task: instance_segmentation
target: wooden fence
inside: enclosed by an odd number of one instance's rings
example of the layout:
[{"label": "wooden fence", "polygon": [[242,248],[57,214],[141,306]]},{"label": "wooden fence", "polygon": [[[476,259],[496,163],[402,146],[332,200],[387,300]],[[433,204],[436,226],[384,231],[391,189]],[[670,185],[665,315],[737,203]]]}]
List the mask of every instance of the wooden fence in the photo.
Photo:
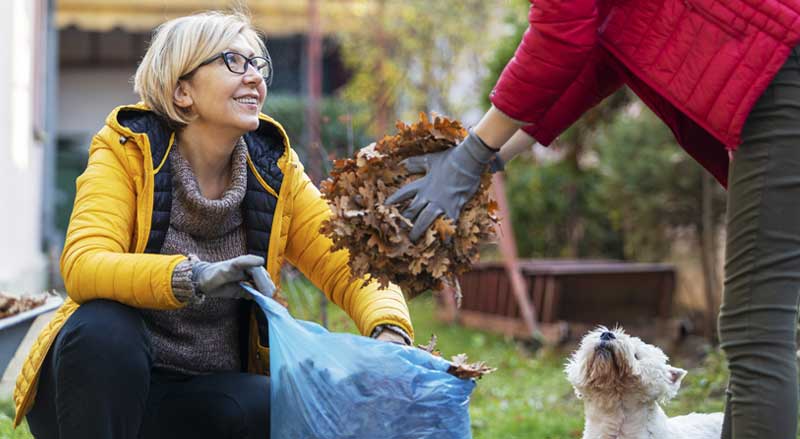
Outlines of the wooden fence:
[{"label": "wooden fence", "polygon": [[[618,325],[637,331],[637,335],[653,333],[669,336],[676,335],[678,325],[670,318],[675,285],[675,268],[668,264],[652,264],[597,260],[519,260],[519,266],[527,284],[527,299],[532,307],[540,330],[550,341],[559,341],[571,335],[579,335],[597,325],[613,326]],[[442,319],[451,321],[455,319],[464,325],[524,338],[532,336],[523,321],[520,306],[513,293],[507,273],[502,263],[480,263],[459,278],[463,299],[461,308],[457,310],[446,296],[440,296],[438,316]]]}]

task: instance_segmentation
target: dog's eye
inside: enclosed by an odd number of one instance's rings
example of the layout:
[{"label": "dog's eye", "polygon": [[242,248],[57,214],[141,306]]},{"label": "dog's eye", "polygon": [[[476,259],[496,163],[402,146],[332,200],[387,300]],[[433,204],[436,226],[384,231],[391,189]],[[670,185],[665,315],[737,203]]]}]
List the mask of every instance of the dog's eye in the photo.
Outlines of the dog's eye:
[{"label": "dog's eye", "polygon": [[640,360],[640,357],[638,353],[636,353],[635,352],[634,357],[636,360]]}]

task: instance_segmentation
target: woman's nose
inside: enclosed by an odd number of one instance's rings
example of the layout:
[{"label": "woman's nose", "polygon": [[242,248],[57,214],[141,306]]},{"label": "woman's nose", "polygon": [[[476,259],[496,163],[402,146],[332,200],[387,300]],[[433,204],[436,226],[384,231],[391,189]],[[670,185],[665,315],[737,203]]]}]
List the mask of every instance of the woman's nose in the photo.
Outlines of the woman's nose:
[{"label": "woman's nose", "polygon": [[264,79],[259,71],[252,65],[248,64],[245,72],[243,75],[245,83],[253,83],[257,84],[264,81]]}]

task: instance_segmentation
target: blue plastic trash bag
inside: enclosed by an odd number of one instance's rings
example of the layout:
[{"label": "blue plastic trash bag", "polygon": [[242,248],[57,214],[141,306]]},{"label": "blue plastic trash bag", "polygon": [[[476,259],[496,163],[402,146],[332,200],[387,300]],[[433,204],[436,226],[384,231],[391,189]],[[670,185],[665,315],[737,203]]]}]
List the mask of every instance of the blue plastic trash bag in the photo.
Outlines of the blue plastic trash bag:
[{"label": "blue plastic trash bag", "polygon": [[446,373],[450,363],[419,349],[350,334],[331,333],[315,323],[293,319],[282,305],[246,286],[268,317],[269,330],[271,386],[271,437],[281,439],[459,439],[470,438],[469,397],[476,384],[473,380],[463,380]]}]

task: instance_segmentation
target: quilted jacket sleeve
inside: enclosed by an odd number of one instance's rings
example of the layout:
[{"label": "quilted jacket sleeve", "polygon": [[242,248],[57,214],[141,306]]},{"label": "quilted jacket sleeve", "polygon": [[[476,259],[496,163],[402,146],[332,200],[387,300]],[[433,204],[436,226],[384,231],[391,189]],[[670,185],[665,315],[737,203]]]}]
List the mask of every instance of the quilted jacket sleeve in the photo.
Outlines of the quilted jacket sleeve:
[{"label": "quilted jacket sleeve", "polygon": [[608,62],[609,53],[598,44],[592,51],[577,77],[566,89],[556,102],[542,117],[539,123],[522,128],[542,145],[549,145],[554,139],[568,128],[585,112],[599,103],[621,87],[623,81],[617,70],[611,68]]},{"label": "quilted jacket sleeve", "polygon": [[[583,70],[590,54],[597,44],[598,11],[594,0],[537,0],[532,2],[529,16],[530,24],[513,57],[504,69],[490,96],[492,103],[501,111],[513,119],[530,123],[535,127],[541,124],[543,118],[558,101]],[[572,108],[578,114],[573,120],[582,113],[579,108]]]},{"label": "quilted jacket sleeve", "polygon": [[362,335],[369,336],[374,328],[381,324],[392,324],[404,329],[413,339],[414,335],[406,302],[400,288],[391,284],[383,290],[376,282],[366,283],[360,279],[351,282],[351,274],[348,264],[349,255],[347,250],[332,251],[332,241],[320,231],[320,225],[332,214],[329,207],[309,178],[298,164],[296,177],[293,181],[292,194],[293,200],[286,255],[287,260],[295,266],[334,303],[341,308],[352,318]]},{"label": "quilted jacket sleeve", "polygon": [[123,145],[116,144],[114,149],[99,135],[93,139],[86,170],[77,180],[77,192],[61,259],[61,271],[69,297],[79,304],[94,299],[111,299],[133,307],[164,309],[178,308],[183,305],[173,296],[171,283],[173,268],[186,258],[180,255],[170,256],[131,253],[137,213],[137,190]]}]

